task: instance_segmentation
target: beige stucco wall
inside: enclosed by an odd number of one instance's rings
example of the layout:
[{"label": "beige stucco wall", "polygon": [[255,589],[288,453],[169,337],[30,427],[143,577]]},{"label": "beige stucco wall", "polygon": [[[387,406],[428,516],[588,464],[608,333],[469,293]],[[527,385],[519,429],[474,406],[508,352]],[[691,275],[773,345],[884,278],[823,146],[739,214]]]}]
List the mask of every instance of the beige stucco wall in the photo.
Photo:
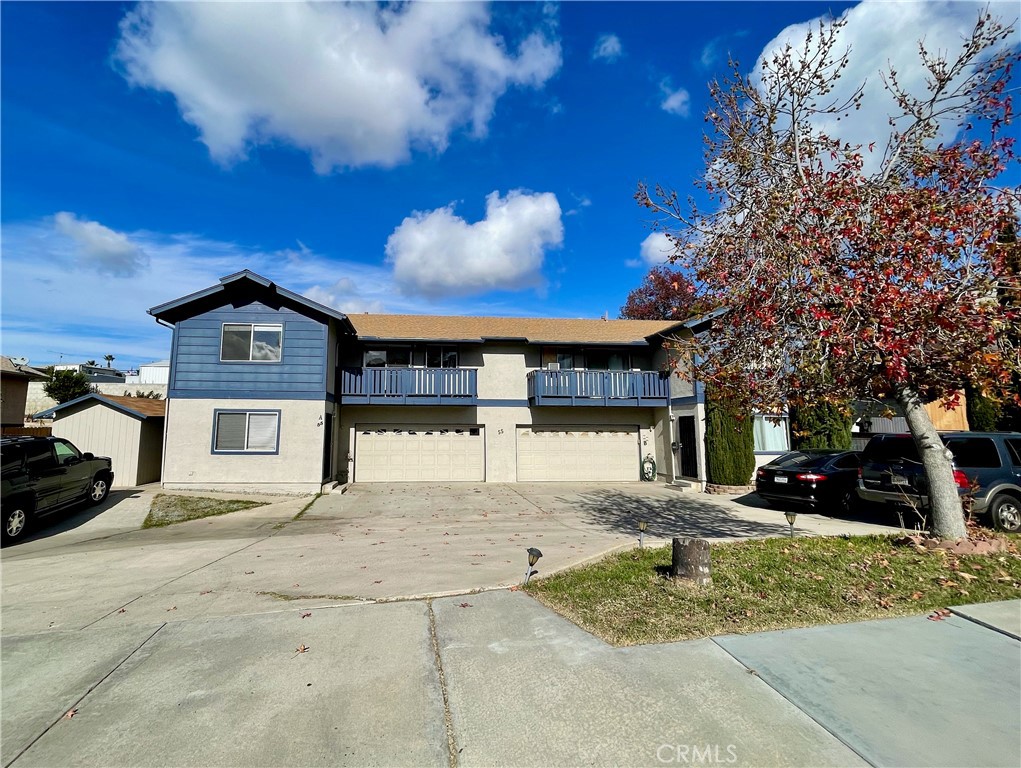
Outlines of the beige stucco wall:
[{"label": "beige stucco wall", "polygon": [[142,422],[138,419],[97,403],[90,406],[56,418],[52,425],[53,435],[70,440],[80,451],[110,457],[115,477],[113,487],[132,487],[140,483],[139,474],[140,439]]},{"label": "beige stucco wall", "polygon": [[29,382],[25,380],[4,378],[0,384],[0,422],[4,426],[23,426],[26,413],[26,400]]},{"label": "beige stucco wall", "polygon": [[640,455],[653,454],[659,466],[670,459],[663,455],[655,436],[657,409],[617,407],[530,407],[524,406],[432,407],[396,406],[346,406],[341,408],[342,426],[340,453],[348,470],[347,479],[357,481],[353,474],[354,464],[355,426],[361,424],[482,426],[484,430],[486,454],[486,482],[515,482],[517,478],[517,442],[516,428],[520,425],[536,425],[574,427],[588,425],[619,426],[636,426],[640,428]]},{"label": "beige stucco wall", "polygon": [[[287,493],[316,493],[322,488],[322,459],[326,408],[333,406],[321,401],[234,400],[184,399],[174,398],[168,402],[167,425],[162,482],[165,488]],[[212,454],[213,415],[216,409],[277,410],[281,412],[279,431],[279,453],[274,455],[232,455]]]}]

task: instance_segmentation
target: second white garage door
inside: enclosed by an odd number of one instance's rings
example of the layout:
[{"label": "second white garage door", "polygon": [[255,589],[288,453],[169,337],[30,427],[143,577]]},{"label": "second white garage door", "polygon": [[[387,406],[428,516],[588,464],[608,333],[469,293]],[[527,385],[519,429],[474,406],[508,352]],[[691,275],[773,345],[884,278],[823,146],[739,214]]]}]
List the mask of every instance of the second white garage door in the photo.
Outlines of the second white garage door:
[{"label": "second white garage door", "polygon": [[639,433],[638,427],[541,427],[519,426],[517,430],[517,478],[519,482],[540,481],[636,481],[640,479]]},{"label": "second white garage door", "polygon": [[457,426],[425,426],[360,425],[356,426],[354,482],[484,481],[485,477],[483,428],[479,427]]}]

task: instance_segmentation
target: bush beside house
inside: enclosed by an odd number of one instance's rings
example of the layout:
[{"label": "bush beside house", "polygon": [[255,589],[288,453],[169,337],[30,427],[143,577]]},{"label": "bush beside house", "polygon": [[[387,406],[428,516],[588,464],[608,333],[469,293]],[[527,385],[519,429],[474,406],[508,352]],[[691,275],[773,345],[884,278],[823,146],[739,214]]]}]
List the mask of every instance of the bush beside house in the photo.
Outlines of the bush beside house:
[{"label": "bush beside house", "polygon": [[[708,491],[713,493],[713,486],[745,487],[749,485],[755,468],[754,435],[751,417],[739,412],[726,400],[714,397],[712,391],[706,390],[706,429],[705,433]],[[731,492],[722,489],[718,492]]]}]

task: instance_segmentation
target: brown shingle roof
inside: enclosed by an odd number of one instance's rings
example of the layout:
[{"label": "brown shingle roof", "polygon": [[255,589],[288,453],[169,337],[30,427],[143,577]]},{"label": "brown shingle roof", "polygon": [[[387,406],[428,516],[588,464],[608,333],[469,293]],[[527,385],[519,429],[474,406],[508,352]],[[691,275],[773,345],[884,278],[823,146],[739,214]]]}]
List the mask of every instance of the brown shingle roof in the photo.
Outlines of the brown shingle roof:
[{"label": "brown shingle roof", "polygon": [[110,395],[99,393],[99,397],[114,403],[126,409],[130,410],[147,417],[164,417],[166,410],[166,401],[161,399]]},{"label": "brown shingle roof", "polygon": [[647,337],[667,330],[677,325],[676,321],[527,318],[412,315],[368,314],[348,315],[359,337],[367,339],[479,342],[492,339],[523,339],[531,343],[645,344]]}]

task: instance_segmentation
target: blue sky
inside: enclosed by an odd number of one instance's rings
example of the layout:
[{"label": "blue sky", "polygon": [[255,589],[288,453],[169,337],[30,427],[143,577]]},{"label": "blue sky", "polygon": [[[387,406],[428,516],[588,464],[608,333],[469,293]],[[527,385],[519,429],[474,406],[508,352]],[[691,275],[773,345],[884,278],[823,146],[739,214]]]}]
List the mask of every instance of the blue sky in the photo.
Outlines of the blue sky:
[{"label": "blue sky", "polygon": [[[144,312],[149,307],[211,285],[220,277],[246,267],[341,311],[615,317],[628,292],[664,254],[633,196],[638,181],[661,182],[687,194],[703,165],[702,131],[709,79],[725,76],[728,51],[750,72],[759,56],[786,40],[802,40],[811,22],[828,13],[850,13],[845,41],[859,56],[847,80],[876,82],[875,72],[890,59],[906,79],[918,74],[912,44],[920,34],[945,47],[955,43],[981,7],[971,2],[872,2],[844,3],[419,3],[384,9],[368,4],[241,4],[4,3],[0,5],[2,170],[2,352],[41,364],[114,355],[121,368],[169,356],[170,334]],[[874,93],[847,135],[864,137],[887,120],[881,94]],[[1016,4],[993,4],[1014,19]]]}]

